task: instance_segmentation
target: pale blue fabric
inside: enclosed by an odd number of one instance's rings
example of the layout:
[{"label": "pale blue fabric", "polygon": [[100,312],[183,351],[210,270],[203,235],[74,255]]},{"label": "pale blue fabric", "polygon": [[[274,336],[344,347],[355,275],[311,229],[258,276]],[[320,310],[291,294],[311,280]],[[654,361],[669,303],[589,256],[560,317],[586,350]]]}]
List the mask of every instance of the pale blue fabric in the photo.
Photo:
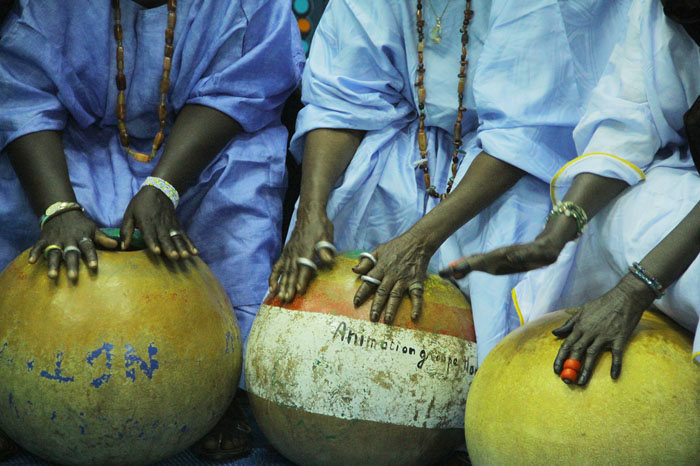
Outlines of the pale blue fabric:
[{"label": "pale blue fabric", "polygon": [[[683,116],[700,94],[700,50],[681,26],[666,18],[660,0],[635,0],[629,15],[629,26],[625,37],[615,49],[606,72],[592,95],[587,111],[575,132],[577,146],[582,156],[563,170],[553,186],[556,199],[562,197],[578,173],[593,173],[622,180],[634,185],[594,218],[578,244],[568,244],[555,265],[527,274],[514,291],[526,321],[557,309],[581,305],[600,296],[612,288],[627,271],[627,267],[634,261],[640,261],[681,221],[700,199],[700,180],[685,142]],[[700,338],[697,334],[700,312],[700,289],[697,285],[700,272],[700,260],[696,259],[682,277],[668,288],[666,295],[654,303],[656,307],[696,334],[693,352],[700,363]]]},{"label": "pale blue fabric", "polygon": [[[581,25],[565,21],[563,11],[576,19],[575,9],[594,4],[591,0],[574,2],[495,0],[474,0],[475,15],[469,28],[468,72],[463,129],[465,155],[456,178],[460,181],[472,161],[482,150],[529,173],[517,185],[452,236],[431,260],[433,271],[460,257],[535,238],[550,207],[548,185],[556,171],[576,154],[571,133],[581,114],[582,96],[591,88],[587,62],[602,66],[601,51],[581,44],[575,58],[568,39],[593,38],[592,19]],[[417,74],[417,39],[414,1],[331,0],[315,35],[303,80],[303,99],[307,106],[301,111],[291,150],[301,158],[305,134],[317,128],[349,128],[369,131],[331,196],[327,210],[335,228],[335,243],[339,250],[358,249],[370,250],[406,231],[438,203],[426,194],[422,173],[412,165],[421,158],[417,146],[417,93],[414,85]],[[440,192],[445,191],[451,159],[453,125],[456,114],[460,44],[459,35],[465,2],[451,1],[442,20],[443,42],[437,45],[426,38],[425,54],[427,101],[427,126],[430,176]],[[520,277],[497,277],[476,273],[459,283],[470,296],[474,313],[480,362],[503,336],[519,325],[519,317],[510,300],[510,291]],[[426,33],[435,25],[434,13],[425,5]],[[436,2],[436,9],[441,9],[445,2]]]},{"label": "pale blue fabric", "polygon": [[[282,105],[300,79],[304,59],[297,26],[287,1],[235,0],[231,1],[179,0],[168,107],[168,132],[175,114],[186,104],[206,105],[227,114],[242,124],[243,130],[204,171],[197,182],[183,195],[177,212],[184,228],[200,249],[201,255],[217,275],[237,309],[256,308],[266,293],[270,266],[280,251],[281,203],[285,188],[285,162],[287,133],[279,119]],[[79,202],[100,226],[119,227],[126,206],[160,158],[145,165],[128,157],[120,146],[116,124],[116,43],[113,35],[111,3],[80,0],[57,2],[23,0],[8,17],[0,33],[0,149],[20,136],[42,130],[62,130],[70,176]],[[148,151],[158,128],[157,111],[167,13],[166,6],[145,10],[133,1],[121,1],[127,87],[127,126],[135,149]],[[38,222],[4,152],[0,164],[0,269],[39,238]],[[255,312],[239,312],[238,317],[246,337]]]}]

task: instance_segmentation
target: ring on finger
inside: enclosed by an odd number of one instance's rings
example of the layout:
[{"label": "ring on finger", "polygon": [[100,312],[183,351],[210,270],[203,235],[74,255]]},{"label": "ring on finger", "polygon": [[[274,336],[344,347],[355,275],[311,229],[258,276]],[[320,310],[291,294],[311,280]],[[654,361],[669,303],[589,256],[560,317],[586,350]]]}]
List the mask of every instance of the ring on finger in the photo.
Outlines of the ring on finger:
[{"label": "ring on finger", "polygon": [[366,258],[370,260],[373,264],[373,266],[376,266],[378,261],[377,260],[372,254],[367,252],[364,252],[359,255],[360,258]]},{"label": "ring on finger", "polygon": [[181,231],[175,230],[174,229],[170,231],[169,234],[170,237],[173,238],[177,236],[183,236],[183,234]]},{"label": "ring on finger", "polygon": [[424,289],[423,283],[419,282],[416,282],[409,286],[408,291],[410,292],[416,290],[422,292]]},{"label": "ring on finger", "polygon": [[45,258],[48,258],[48,254],[53,250],[58,250],[61,254],[63,250],[61,247],[55,244],[50,244],[52,245],[49,245],[45,248],[43,253]]},{"label": "ring on finger", "polygon": [[336,247],[331,242],[327,241],[320,241],[315,244],[314,249],[316,253],[319,253],[321,249],[327,249],[334,255],[336,255],[337,251]]},{"label": "ring on finger", "polygon": [[382,284],[381,280],[376,279],[367,275],[363,275],[360,277],[362,281],[378,286]]},{"label": "ring on finger", "polygon": [[71,252],[77,252],[80,256],[81,252],[80,249],[78,247],[74,246],[68,246],[63,249],[62,254],[63,258],[65,259],[68,253]]},{"label": "ring on finger", "polygon": [[299,257],[297,258],[296,259],[296,263],[300,265],[305,266],[310,268],[316,272],[318,269],[317,265],[311,260],[307,258]]}]

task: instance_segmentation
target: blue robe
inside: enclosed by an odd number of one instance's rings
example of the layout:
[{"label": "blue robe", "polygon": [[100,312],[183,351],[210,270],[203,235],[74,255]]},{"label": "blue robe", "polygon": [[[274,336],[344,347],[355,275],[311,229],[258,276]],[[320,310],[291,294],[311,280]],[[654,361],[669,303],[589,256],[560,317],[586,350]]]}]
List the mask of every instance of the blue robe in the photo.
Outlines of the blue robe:
[{"label": "blue robe", "polygon": [[[576,13],[599,3],[588,0],[567,1],[475,0],[472,5],[475,15],[469,27],[468,74],[462,136],[465,152],[455,182],[459,182],[476,156],[482,151],[524,170],[527,174],[511,189],[452,236],[431,259],[431,269],[439,269],[459,257],[487,251],[502,246],[532,240],[539,232],[550,208],[548,183],[559,168],[576,155],[571,133],[581,114],[582,97],[594,86],[590,75],[597,72],[613,44],[594,40],[592,20],[585,14],[582,26]],[[422,172],[414,167],[420,156],[417,144],[418,108],[416,87],[417,45],[415,2],[411,0],[331,0],[317,29],[303,78],[303,100],[307,105],[300,114],[291,148],[301,158],[305,134],[317,128],[346,128],[368,131],[351,162],[332,193],[326,210],[335,228],[335,243],[339,250],[360,249],[371,250],[405,232],[438,203],[426,194]],[[424,1],[426,39],[424,52],[429,170],[433,184],[443,193],[450,174],[453,126],[457,111],[457,89],[464,1],[451,1],[442,19],[443,39],[439,45],[430,41],[429,34],[437,18]],[[475,321],[479,362],[494,345],[521,322],[509,295],[520,276],[493,276],[475,272],[459,284],[470,295]],[[610,24],[616,5],[596,9],[606,11],[601,24]]]},{"label": "blue robe", "polygon": [[[183,194],[177,212],[182,225],[225,288],[235,308],[242,333],[246,338],[258,306],[267,291],[267,277],[281,246],[281,204],[286,185],[285,168],[287,132],[280,122],[281,107],[300,79],[304,59],[297,26],[287,1],[233,0],[229,1],[179,0],[169,94],[167,134],[178,111],[186,104],[207,105],[232,117],[244,128],[203,172],[195,184]],[[99,226],[119,227],[126,207],[161,157],[144,164],[129,157],[120,145],[116,117],[116,43],[113,33],[113,13],[109,2],[84,0],[57,2],[22,0],[2,26],[0,45],[0,150],[20,136],[43,130],[61,131],[71,181],[79,203]],[[148,152],[159,123],[157,112],[167,16],[166,5],[148,10],[131,1],[121,1],[125,57],[127,124],[134,149]],[[0,270],[39,238],[38,221],[4,151],[0,155]]]},{"label": "blue robe", "polygon": [[[626,35],[616,47],[606,72],[593,92],[586,112],[574,133],[578,151],[581,155],[563,167],[552,180],[551,191],[554,202],[562,198],[579,173],[592,173],[624,181],[632,186],[593,218],[579,242],[567,244],[555,265],[527,274],[512,293],[527,321],[553,310],[579,306],[604,294],[617,284],[633,262],[639,262],[680,223],[700,199],[700,180],[685,141],[683,116],[700,94],[700,49],[681,26],[665,16],[659,0],[636,0],[630,12]],[[700,362],[700,291],[698,284],[700,260],[696,258],[683,275],[668,288],[664,297],[655,301],[654,306],[689,330],[696,332],[692,358]]]}]

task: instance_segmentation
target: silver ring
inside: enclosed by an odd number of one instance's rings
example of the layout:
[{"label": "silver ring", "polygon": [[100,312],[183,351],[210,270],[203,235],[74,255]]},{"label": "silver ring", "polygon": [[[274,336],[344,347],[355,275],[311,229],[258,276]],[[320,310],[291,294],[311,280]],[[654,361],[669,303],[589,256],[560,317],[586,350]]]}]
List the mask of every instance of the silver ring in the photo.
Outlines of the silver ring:
[{"label": "silver ring", "polygon": [[359,255],[360,258],[366,258],[370,260],[373,264],[373,266],[376,266],[378,261],[377,260],[372,254],[367,252],[364,252]]},{"label": "silver ring", "polygon": [[326,241],[321,241],[317,242],[314,248],[315,252],[319,253],[321,249],[326,249],[330,250],[333,255],[336,255],[337,251],[336,247],[330,242]]},{"label": "silver ring", "polygon": [[378,286],[382,284],[381,280],[376,279],[367,275],[363,275],[359,278],[364,281],[371,284]]},{"label": "silver ring", "polygon": [[88,237],[83,237],[78,243],[79,245],[87,241],[92,241],[92,239]]},{"label": "silver ring", "polygon": [[422,292],[424,289],[424,287],[422,283],[420,282],[416,282],[409,286],[408,291],[410,292],[414,290],[419,290]]},{"label": "silver ring", "polygon": [[62,254],[64,260],[68,252],[77,252],[80,256],[81,252],[80,249],[78,247],[74,246],[68,246],[63,249]]},{"label": "silver ring", "polygon": [[317,265],[312,261],[309,259],[301,257],[300,257],[296,259],[296,263],[300,265],[308,267],[314,270],[315,271],[319,270],[318,269]]},{"label": "silver ring", "polygon": [[169,236],[172,238],[178,236],[183,236],[183,233],[179,231],[176,230],[172,230],[169,232]]}]

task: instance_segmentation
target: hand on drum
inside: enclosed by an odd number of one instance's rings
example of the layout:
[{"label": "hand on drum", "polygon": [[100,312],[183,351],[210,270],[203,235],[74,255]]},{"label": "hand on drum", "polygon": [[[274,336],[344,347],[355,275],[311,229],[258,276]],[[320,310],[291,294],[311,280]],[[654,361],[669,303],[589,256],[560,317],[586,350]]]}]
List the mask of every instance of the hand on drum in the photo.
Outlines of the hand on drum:
[{"label": "hand on drum", "polygon": [[297,221],[289,241],[285,245],[280,258],[273,267],[269,280],[269,292],[273,295],[277,295],[282,302],[291,302],[297,294],[303,295],[306,291],[315,274],[318,267],[316,257],[322,266],[333,266],[336,250],[332,243],[334,231],[333,225],[324,212],[309,213],[304,209],[300,208],[297,214]]},{"label": "hand on drum", "polygon": [[429,261],[435,251],[430,252],[419,238],[408,232],[403,235],[387,243],[381,245],[371,253],[363,253],[360,263],[352,270],[361,276],[363,282],[355,294],[354,301],[355,308],[362,305],[371,295],[375,294],[370,310],[370,320],[377,322],[384,311],[384,322],[390,324],[393,320],[404,297],[408,292],[412,303],[411,318],[416,321],[421,314],[423,301],[423,283],[426,277]]},{"label": "hand on drum", "polygon": [[105,248],[116,248],[119,244],[114,240],[109,238],[96,227],[95,223],[78,210],[65,212],[50,219],[44,225],[40,239],[29,253],[29,263],[36,263],[42,252],[48,263],[48,277],[56,279],[62,262],[65,262],[68,278],[75,282],[78,277],[79,260],[82,255],[90,270],[96,271],[98,266],[98,260],[94,242]]},{"label": "hand on drum", "polygon": [[440,270],[440,276],[445,278],[452,277],[459,279],[474,271],[480,271],[495,275],[503,275],[523,272],[536,269],[554,263],[563,249],[563,245],[545,238],[539,238],[530,243],[503,247],[487,253],[470,256],[454,262],[447,268]]},{"label": "hand on drum", "polygon": [[589,302],[577,309],[570,319],[562,326],[552,332],[556,337],[565,338],[554,362],[554,373],[561,375],[567,360],[579,361],[581,368],[578,376],[564,381],[568,383],[574,382],[579,385],[584,385],[589,381],[601,352],[610,349],[612,353],[611,377],[616,380],[621,372],[624,347],[638,324],[645,309],[653,302],[654,296],[649,297],[649,290],[639,286],[633,277],[632,281],[623,279],[617,286],[601,297]]},{"label": "hand on drum", "polygon": [[133,198],[126,209],[123,219],[120,238],[123,250],[129,249],[136,226],[142,233],[145,244],[153,254],[163,254],[172,260],[186,259],[193,255],[197,255],[198,251],[190,239],[181,227],[177,219],[174,205],[166,195],[158,189],[151,186],[144,186]]}]

